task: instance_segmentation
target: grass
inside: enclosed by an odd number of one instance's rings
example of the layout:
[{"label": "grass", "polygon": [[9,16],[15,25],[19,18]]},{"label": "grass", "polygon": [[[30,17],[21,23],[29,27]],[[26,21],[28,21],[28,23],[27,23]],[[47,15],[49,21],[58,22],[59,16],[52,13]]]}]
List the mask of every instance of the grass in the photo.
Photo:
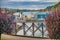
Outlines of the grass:
[{"label": "grass", "polygon": [[2,38],[0,39],[2,40],[6,40],[8,39]]}]

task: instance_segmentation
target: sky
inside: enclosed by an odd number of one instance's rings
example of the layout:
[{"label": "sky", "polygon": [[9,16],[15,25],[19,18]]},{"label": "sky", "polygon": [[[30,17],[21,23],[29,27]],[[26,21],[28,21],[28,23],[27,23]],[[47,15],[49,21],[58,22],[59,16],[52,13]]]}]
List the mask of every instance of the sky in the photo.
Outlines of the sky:
[{"label": "sky", "polygon": [[19,9],[35,9],[35,10],[39,9],[43,9],[47,7],[47,6],[51,6],[56,4],[56,3],[60,2],[60,0],[0,0],[0,7],[4,8],[8,8]]}]

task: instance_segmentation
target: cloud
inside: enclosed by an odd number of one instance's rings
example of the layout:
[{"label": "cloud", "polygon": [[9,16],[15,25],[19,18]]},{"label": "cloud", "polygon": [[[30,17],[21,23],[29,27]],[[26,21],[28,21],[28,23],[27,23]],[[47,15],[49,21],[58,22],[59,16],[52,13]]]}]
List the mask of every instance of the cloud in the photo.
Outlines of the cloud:
[{"label": "cloud", "polygon": [[24,1],[42,1],[40,0],[9,0],[12,1],[17,1],[15,2]]},{"label": "cloud", "polygon": [[9,0],[12,1],[16,2],[23,1],[33,1],[33,2],[37,1],[41,1],[50,2],[60,2],[60,0]]},{"label": "cloud", "polygon": [[6,4],[9,4],[7,5],[17,6],[21,6],[24,5],[22,6],[26,5],[24,6],[31,5],[29,6],[34,5],[52,5],[57,3],[55,2],[10,2]]},{"label": "cloud", "polygon": [[6,5],[4,6],[3,7],[3,8],[7,8],[18,9],[32,9],[30,10],[34,9],[36,10],[39,9],[43,9],[47,7],[48,6],[50,5],[27,5],[15,6],[10,5]]},{"label": "cloud", "polygon": [[53,2],[51,2],[47,0],[24,0],[26,1],[22,0],[2,0],[0,5],[2,6],[0,7],[9,8],[14,8],[18,9],[16,8],[21,9],[43,9],[47,7],[48,6],[50,6],[56,4],[56,2],[51,1]]},{"label": "cloud", "polygon": [[60,0],[44,0],[42,1],[49,2],[60,2]]},{"label": "cloud", "polygon": [[2,3],[2,5],[0,5],[5,7],[6,6],[19,8],[28,8],[26,7],[33,8],[44,8],[48,6],[54,5],[56,3],[54,2],[9,2],[5,3]]},{"label": "cloud", "polygon": [[27,2],[31,1],[35,2],[39,1],[37,2],[42,2],[40,1],[45,2],[60,2],[60,0],[2,0],[0,1],[9,2],[7,1],[13,2],[11,1],[16,2],[22,2],[20,1],[25,2],[26,1]]}]

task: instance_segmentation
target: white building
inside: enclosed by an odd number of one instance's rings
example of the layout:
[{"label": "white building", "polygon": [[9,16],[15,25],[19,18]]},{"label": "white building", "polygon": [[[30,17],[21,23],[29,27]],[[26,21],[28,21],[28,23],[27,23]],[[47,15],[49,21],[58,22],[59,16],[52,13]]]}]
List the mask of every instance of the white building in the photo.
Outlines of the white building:
[{"label": "white building", "polygon": [[16,16],[16,20],[23,20],[24,17],[25,19],[25,15],[19,12],[12,14]]}]

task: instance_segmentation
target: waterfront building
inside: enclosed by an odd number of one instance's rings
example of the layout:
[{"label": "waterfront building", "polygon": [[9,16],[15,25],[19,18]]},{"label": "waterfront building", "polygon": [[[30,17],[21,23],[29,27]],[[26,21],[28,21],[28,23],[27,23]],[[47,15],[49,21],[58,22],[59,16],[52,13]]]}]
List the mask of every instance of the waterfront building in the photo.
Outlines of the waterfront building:
[{"label": "waterfront building", "polygon": [[35,14],[35,19],[38,20],[36,19],[40,20],[44,20],[46,16],[46,12],[39,12]]},{"label": "waterfront building", "polygon": [[27,16],[29,20],[34,20],[34,16],[35,17],[33,13],[31,13],[28,15]]},{"label": "waterfront building", "polygon": [[16,20],[20,21],[24,19],[25,17],[25,15],[19,12],[12,14],[15,15],[15,20],[18,21]]}]

